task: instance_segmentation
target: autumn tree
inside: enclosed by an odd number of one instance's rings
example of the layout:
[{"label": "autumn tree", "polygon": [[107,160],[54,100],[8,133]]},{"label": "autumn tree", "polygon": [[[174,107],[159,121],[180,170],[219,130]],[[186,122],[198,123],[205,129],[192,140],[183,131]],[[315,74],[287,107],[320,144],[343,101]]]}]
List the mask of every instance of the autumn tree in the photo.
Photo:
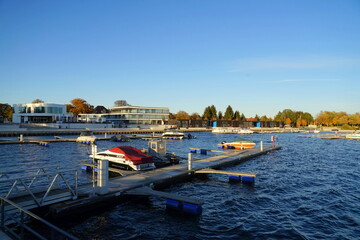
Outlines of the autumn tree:
[{"label": "autumn tree", "polygon": [[44,101],[40,99],[36,99],[31,102],[33,103],[44,103]]},{"label": "autumn tree", "polygon": [[90,113],[93,113],[94,109],[93,106],[86,102],[86,100],[80,98],[76,98],[76,99],[71,100],[71,104],[72,104],[69,110],[69,112],[73,113],[74,115]]},{"label": "autumn tree", "polygon": [[176,115],[170,112],[169,115],[169,119],[176,119]]},{"label": "autumn tree", "polygon": [[180,110],[176,115],[176,119],[181,120],[188,120],[190,119],[190,115],[186,112],[182,110]]},{"label": "autumn tree", "polygon": [[290,118],[286,118],[285,120],[285,124],[286,124],[290,125],[292,122]]},{"label": "autumn tree", "polygon": [[353,114],[349,116],[349,124],[353,126],[356,125],[360,125],[360,113],[355,113],[357,114]]},{"label": "autumn tree", "polygon": [[124,106],[129,106],[129,105],[126,100],[116,100],[114,103],[115,107]]},{"label": "autumn tree", "polygon": [[12,118],[13,110],[11,106],[8,104],[4,104],[0,103],[0,116],[2,116],[5,121],[6,119],[11,122]]},{"label": "autumn tree", "polygon": [[201,119],[200,115],[196,112],[195,112],[191,114],[190,117],[191,120],[201,120]]}]

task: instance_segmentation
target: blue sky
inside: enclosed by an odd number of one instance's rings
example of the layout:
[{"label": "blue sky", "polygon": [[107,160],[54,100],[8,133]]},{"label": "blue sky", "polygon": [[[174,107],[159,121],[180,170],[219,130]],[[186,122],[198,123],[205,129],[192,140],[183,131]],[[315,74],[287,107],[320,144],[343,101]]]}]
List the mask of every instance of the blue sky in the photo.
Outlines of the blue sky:
[{"label": "blue sky", "polygon": [[284,109],[308,112],[315,115],[321,111],[344,111],[350,114],[360,112],[360,1],[342,0],[279,1],[259,0],[214,1],[210,0],[150,1],[129,0],[117,1],[65,0],[61,1],[13,0],[0,0],[0,103],[27,103],[37,98],[50,102],[67,104],[74,98],[83,98],[93,105],[113,106],[115,100],[126,99],[131,105],[169,107],[173,113],[183,110],[202,114],[206,106],[212,105],[224,112],[228,105],[249,117],[257,115],[272,117]]}]

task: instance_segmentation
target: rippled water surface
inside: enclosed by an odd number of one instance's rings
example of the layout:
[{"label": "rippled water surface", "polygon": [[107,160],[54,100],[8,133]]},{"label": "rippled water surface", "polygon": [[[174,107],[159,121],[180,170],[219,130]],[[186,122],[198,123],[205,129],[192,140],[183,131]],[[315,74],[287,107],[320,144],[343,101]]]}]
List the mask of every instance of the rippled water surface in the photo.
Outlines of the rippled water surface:
[{"label": "rippled water surface", "polygon": [[[237,183],[229,183],[227,176],[210,174],[207,178],[195,178],[191,181],[169,187],[165,191],[204,199],[203,212],[199,217],[184,216],[167,212],[165,208],[165,200],[151,197],[147,200],[129,201],[85,217],[74,218],[72,225],[60,226],[82,239],[360,239],[360,141],[344,140],[330,140],[302,137],[297,134],[284,134],[277,134],[278,143],[282,149],[235,166],[224,168],[224,170],[257,173],[256,183],[252,185]],[[0,171],[48,165],[59,165],[63,168],[79,168],[79,163],[88,160],[89,146],[72,143],[52,143],[48,148],[35,145],[0,145]],[[242,136],[236,135],[215,135],[211,133],[194,133],[198,138],[193,140],[171,141],[167,143],[168,152],[174,152],[185,158],[190,147],[217,149],[216,144],[224,140],[230,141]],[[261,140],[270,145],[270,134],[253,134],[244,137],[258,142]],[[118,142],[98,141],[98,150],[103,150],[119,145]],[[147,142],[140,140],[134,140],[122,145],[131,145],[138,148],[147,147]],[[81,176],[81,182],[88,182],[88,177],[84,172]]]}]

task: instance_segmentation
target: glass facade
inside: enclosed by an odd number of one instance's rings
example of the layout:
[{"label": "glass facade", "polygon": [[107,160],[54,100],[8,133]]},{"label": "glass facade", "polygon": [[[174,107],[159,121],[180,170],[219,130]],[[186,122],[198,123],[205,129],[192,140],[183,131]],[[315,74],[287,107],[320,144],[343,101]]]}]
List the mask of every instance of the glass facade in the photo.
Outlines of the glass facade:
[{"label": "glass facade", "polygon": [[154,125],[161,124],[165,121],[167,121],[169,117],[169,108],[154,107],[150,107],[128,106],[121,106],[119,107],[115,107],[111,109],[110,113],[104,116],[107,120],[115,124],[121,124],[119,125],[126,124],[150,124]]},{"label": "glass facade", "polygon": [[35,123],[45,123],[61,121],[69,121],[74,116],[66,112],[66,105],[50,103],[30,103],[28,104],[14,104],[14,109],[13,120],[14,122]]}]

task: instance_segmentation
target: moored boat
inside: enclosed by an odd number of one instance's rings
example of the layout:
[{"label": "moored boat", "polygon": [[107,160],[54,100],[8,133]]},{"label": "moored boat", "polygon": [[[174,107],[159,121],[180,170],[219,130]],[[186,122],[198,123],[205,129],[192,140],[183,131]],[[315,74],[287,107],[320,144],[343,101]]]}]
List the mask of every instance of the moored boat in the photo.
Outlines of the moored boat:
[{"label": "moored boat", "polygon": [[241,149],[255,148],[253,147],[257,144],[256,143],[250,140],[244,139],[238,139],[234,141],[228,143],[224,141],[220,144],[217,146],[227,149],[238,149],[243,150]]},{"label": "moored boat", "polygon": [[76,142],[85,143],[94,143],[96,139],[96,136],[94,136],[92,131],[87,131],[89,130],[81,132],[80,136],[76,139]]},{"label": "moored boat", "polygon": [[350,139],[356,139],[360,140],[360,132],[356,132],[352,134],[347,134],[345,137],[345,138]]},{"label": "moored boat", "polygon": [[238,133],[241,134],[252,134],[255,132],[249,129],[239,129]]},{"label": "moored boat", "polygon": [[221,134],[233,134],[238,133],[239,129],[238,128],[230,127],[213,127],[212,129],[212,133]]},{"label": "moored boat", "polygon": [[130,146],[117,146],[119,147],[112,148],[102,152],[98,152],[94,155],[92,154],[88,155],[96,160],[102,159],[103,160],[108,160],[110,166],[115,167],[131,170],[139,171],[142,170],[150,170],[155,168],[152,156],[145,154],[138,149]]},{"label": "moored boat", "polygon": [[162,136],[163,139],[169,139],[178,140],[182,140],[185,136],[185,134],[181,132],[175,131],[167,131],[163,133]]}]

